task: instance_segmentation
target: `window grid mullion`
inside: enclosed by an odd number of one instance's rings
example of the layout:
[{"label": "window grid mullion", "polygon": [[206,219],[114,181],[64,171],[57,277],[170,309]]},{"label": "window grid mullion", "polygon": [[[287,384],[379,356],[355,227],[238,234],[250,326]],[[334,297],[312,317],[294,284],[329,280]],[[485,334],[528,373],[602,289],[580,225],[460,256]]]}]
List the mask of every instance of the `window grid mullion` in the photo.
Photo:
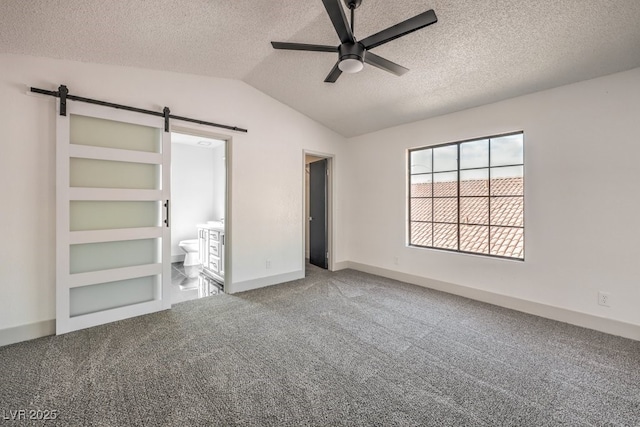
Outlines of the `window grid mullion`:
[{"label": "window grid mullion", "polygon": [[[524,165],[522,164],[507,164],[503,165],[491,166],[489,165],[488,167],[495,168],[496,168],[519,167]],[[468,171],[486,169],[487,167],[482,167],[462,168],[459,170],[464,171]],[[420,174],[416,174],[414,175],[418,175]]]},{"label": "window grid mullion", "polygon": [[460,222],[460,142],[457,145],[457,249],[460,250],[460,227],[461,229]]},{"label": "window grid mullion", "polygon": [[487,245],[487,249],[489,256],[491,253],[491,234],[492,230],[491,221],[491,194],[492,196],[491,187],[492,176],[491,172],[492,168],[491,163],[491,144],[492,138],[489,138],[488,141],[488,200],[488,218],[487,223],[488,221]]},{"label": "window grid mullion", "polygon": [[433,174],[434,168],[434,151],[432,148],[431,153],[431,246],[434,246],[435,238],[435,228],[434,221],[435,217],[434,208],[434,172]]},{"label": "window grid mullion", "polygon": [[412,226],[412,207],[413,194],[412,181],[411,158],[411,152],[409,152],[407,158],[408,184],[408,204],[407,208],[409,217],[407,234],[408,234],[409,245],[413,245]]}]

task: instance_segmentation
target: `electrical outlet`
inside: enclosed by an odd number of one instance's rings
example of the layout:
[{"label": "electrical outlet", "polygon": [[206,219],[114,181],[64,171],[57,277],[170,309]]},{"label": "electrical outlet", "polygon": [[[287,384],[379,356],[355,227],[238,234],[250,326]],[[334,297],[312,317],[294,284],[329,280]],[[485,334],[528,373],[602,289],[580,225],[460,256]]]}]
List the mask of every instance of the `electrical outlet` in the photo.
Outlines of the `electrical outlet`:
[{"label": "electrical outlet", "polygon": [[266,269],[270,269],[271,267],[271,260],[267,259],[265,263],[265,265]]},{"label": "electrical outlet", "polygon": [[598,293],[598,304],[602,306],[609,307],[610,307],[610,302],[611,294],[607,292],[601,291],[599,292]]}]

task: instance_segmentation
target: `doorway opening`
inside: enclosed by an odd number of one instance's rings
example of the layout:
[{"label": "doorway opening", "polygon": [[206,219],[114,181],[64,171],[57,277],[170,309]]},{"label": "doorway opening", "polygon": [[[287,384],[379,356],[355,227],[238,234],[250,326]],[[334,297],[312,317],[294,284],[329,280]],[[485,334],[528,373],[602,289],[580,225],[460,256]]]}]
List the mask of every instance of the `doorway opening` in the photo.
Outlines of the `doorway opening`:
[{"label": "doorway opening", "polygon": [[227,140],[205,134],[194,135],[187,130],[176,130],[171,133],[172,148],[171,159],[171,186],[172,190],[171,219],[171,256],[172,264],[171,299],[173,303],[219,294],[224,291],[225,275],[225,245],[226,241],[225,218],[227,210]]},{"label": "doorway opening", "polygon": [[310,152],[304,152],[305,173],[304,202],[305,208],[304,216],[305,230],[305,262],[323,269],[332,270],[332,205],[332,183],[331,179],[332,157],[327,155]]}]

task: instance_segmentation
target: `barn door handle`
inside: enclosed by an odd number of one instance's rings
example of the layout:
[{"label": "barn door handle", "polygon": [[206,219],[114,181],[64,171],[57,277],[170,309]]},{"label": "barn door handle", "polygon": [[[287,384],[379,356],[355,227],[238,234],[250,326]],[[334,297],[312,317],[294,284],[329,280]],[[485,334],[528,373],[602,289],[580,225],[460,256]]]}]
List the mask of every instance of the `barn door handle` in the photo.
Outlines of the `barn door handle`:
[{"label": "barn door handle", "polygon": [[169,200],[166,200],[165,204],[164,202],[165,212],[165,216],[164,223],[166,224],[166,228],[170,226],[169,219],[170,212],[169,205]]}]

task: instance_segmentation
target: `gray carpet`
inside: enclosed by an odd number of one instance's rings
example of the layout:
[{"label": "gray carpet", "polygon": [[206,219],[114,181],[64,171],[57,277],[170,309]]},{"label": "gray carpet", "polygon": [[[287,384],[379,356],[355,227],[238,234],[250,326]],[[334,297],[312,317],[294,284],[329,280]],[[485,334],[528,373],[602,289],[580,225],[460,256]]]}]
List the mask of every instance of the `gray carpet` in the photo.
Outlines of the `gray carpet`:
[{"label": "gray carpet", "polygon": [[57,410],[59,425],[152,426],[156,425],[285,426],[315,425],[440,426],[640,426],[640,343],[350,270],[332,273],[309,267],[307,279],[236,295],[222,295],[179,304],[171,310],[56,337],[48,337],[0,348],[0,423],[12,424],[9,410]]}]

